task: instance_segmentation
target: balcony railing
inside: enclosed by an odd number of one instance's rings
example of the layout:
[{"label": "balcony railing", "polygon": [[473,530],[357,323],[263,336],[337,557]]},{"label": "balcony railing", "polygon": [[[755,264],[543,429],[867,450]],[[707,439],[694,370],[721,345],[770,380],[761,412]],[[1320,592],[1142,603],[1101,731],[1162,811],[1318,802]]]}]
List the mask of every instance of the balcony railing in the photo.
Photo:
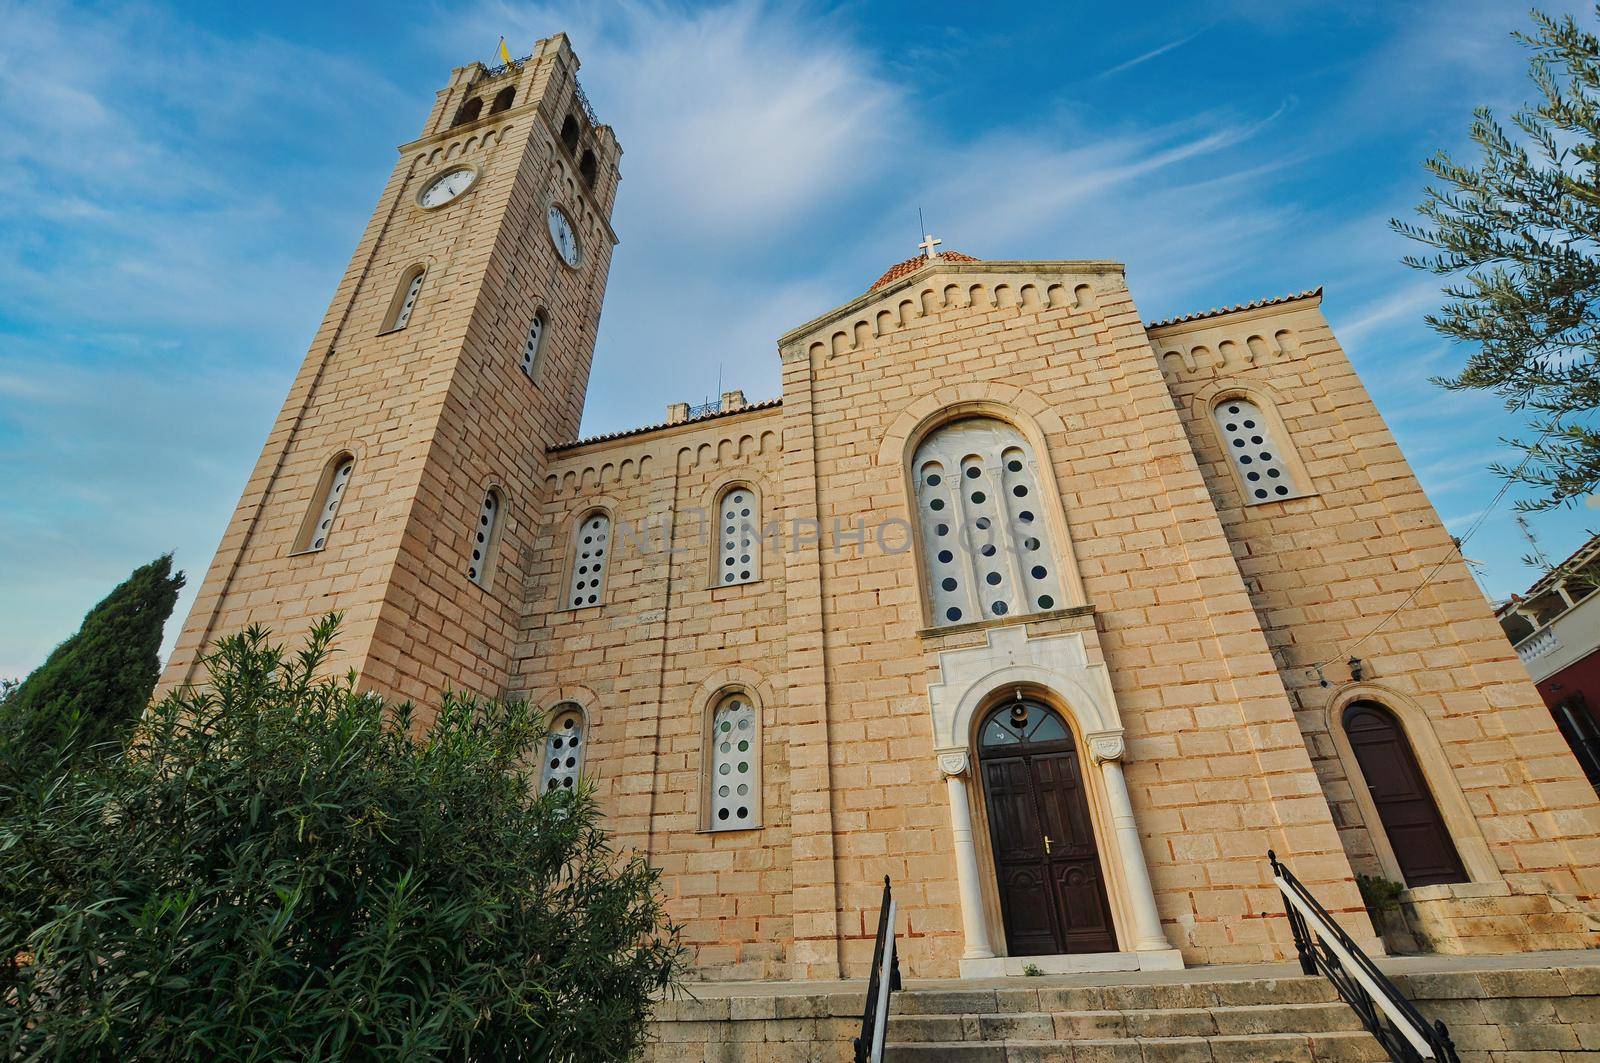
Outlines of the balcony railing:
[{"label": "balcony railing", "polygon": [[1561,647],[1562,643],[1552,627],[1546,627],[1525,638],[1514,647],[1519,657],[1525,663],[1543,656]]}]

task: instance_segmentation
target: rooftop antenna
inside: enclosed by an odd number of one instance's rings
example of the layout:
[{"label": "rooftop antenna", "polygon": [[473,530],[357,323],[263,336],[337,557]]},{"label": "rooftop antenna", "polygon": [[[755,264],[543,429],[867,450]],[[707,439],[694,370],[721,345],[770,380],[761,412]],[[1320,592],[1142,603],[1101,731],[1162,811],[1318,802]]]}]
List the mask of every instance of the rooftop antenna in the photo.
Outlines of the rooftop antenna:
[{"label": "rooftop antenna", "polygon": [[1522,534],[1530,546],[1531,550],[1528,560],[1533,561],[1546,572],[1551,571],[1554,567],[1542,550],[1535,534],[1525,516],[1519,515],[1514,519]]}]

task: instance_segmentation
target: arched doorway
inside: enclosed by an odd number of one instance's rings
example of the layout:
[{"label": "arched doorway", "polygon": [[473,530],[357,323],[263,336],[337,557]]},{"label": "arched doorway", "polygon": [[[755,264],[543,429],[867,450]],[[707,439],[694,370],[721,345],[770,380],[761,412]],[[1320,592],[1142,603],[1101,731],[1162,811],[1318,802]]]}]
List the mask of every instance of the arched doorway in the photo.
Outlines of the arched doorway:
[{"label": "arched doorway", "polygon": [[1039,702],[1019,699],[991,710],[978,731],[978,759],[984,792],[1008,951],[1015,956],[1117,951],[1116,938],[1072,733],[1058,714]]},{"label": "arched doorway", "polygon": [[1354,701],[1343,711],[1342,724],[1407,887],[1469,881],[1465,869],[1417,761],[1398,721],[1386,708],[1374,701]]}]

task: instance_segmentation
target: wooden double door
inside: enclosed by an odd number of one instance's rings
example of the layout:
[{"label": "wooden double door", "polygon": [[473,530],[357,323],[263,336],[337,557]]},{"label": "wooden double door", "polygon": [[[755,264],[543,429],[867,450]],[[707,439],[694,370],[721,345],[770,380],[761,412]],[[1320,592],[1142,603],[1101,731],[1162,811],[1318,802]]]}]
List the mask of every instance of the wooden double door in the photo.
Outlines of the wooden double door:
[{"label": "wooden double door", "polygon": [[978,732],[978,755],[1008,951],[1014,956],[1117,951],[1116,937],[1072,733],[1057,714],[1038,702],[1017,700],[992,710]]}]

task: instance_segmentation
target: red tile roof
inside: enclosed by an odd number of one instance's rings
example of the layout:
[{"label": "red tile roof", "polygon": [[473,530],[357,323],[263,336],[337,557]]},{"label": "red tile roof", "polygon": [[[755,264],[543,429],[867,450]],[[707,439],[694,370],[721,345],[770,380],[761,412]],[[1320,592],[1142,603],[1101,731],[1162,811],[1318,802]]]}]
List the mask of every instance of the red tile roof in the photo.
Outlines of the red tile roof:
[{"label": "red tile roof", "polygon": [[783,400],[779,397],[751,403],[733,410],[724,411],[718,410],[679,422],[664,422],[556,443],[546,447],[547,453],[556,453],[595,443],[606,442],[646,433],[689,425],[750,412],[781,407]]},{"label": "red tile roof", "polygon": [[1146,323],[1146,329],[1155,329],[1226,314],[1282,304],[1303,299],[1322,296],[1322,287],[1318,287],[1304,291],[1273,298],[1266,298],[1247,303],[1212,309]]},{"label": "red tile roof", "polygon": [[[930,261],[924,255],[919,255],[892,266],[871,285],[868,290],[872,291],[893,281],[910,274]],[[938,254],[937,258],[954,262],[978,262],[977,258],[955,251],[946,251]]]}]

